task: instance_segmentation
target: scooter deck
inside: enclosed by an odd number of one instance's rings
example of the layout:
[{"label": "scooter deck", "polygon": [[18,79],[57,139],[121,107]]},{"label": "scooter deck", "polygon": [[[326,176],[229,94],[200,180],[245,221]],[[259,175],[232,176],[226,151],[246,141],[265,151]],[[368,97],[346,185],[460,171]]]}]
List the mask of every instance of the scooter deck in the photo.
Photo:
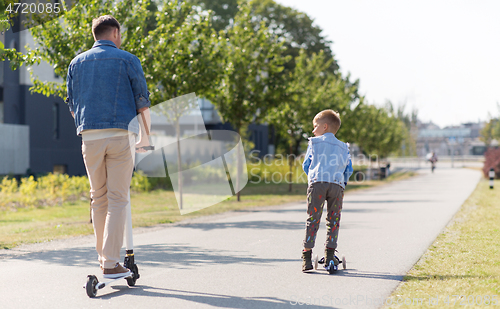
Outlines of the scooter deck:
[{"label": "scooter deck", "polygon": [[[346,267],[347,269],[346,260],[344,256],[340,259],[336,256],[335,256],[339,263],[334,271],[331,272],[328,270],[326,266],[323,266],[324,269],[330,272],[330,275],[331,274],[339,270],[340,270],[340,266],[342,263],[342,267],[345,271]],[[313,259],[314,269],[317,270],[320,268],[318,264],[325,264],[325,257],[322,257],[320,260],[316,254]]]},{"label": "scooter deck", "polygon": [[134,273],[130,272],[128,274],[115,278],[103,278],[103,280],[107,280],[109,281],[99,282],[96,286],[97,289],[101,289],[116,281],[123,279],[132,278],[133,274]]}]

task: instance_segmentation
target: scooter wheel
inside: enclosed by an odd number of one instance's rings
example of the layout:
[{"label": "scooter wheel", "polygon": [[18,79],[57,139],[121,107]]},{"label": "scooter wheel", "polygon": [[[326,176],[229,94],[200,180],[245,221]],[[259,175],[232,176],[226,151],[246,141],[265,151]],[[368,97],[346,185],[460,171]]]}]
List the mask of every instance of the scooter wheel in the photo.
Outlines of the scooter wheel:
[{"label": "scooter wheel", "polygon": [[93,275],[88,275],[88,277],[86,285],[86,290],[88,297],[92,298],[96,297],[97,293],[97,289],[98,279]]},{"label": "scooter wheel", "polygon": [[327,272],[328,270],[329,274],[333,274],[337,271],[337,267],[334,263],[333,261],[334,260],[330,261],[330,263],[327,267]]},{"label": "scooter wheel", "polygon": [[342,258],[342,263],[344,271],[347,267],[346,264],[346,260],[344,255]]},{"label": "scooter wheel", "polygon": [[133,274],[131,277],[126,278],[126,279],[128,286],[135,286],[136,282],[139,277],[138,270],[138,268],[136,264],[135,263],[132,270]]},{"label": "scooter wheel", "polygon": [[314,269],[317,270],[318,268],[318,255],[315,255],[313,261],[314,265]]},{"label": "scooter wheel", "polygon": [[134,277],[128,277],[130,278],[126,278],[128,286],[135,286],[136,280]]}]

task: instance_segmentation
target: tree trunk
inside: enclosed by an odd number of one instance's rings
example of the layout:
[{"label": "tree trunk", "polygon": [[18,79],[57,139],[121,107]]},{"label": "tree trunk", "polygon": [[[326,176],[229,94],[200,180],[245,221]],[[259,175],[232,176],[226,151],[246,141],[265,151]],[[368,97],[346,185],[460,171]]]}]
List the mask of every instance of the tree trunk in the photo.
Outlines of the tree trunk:
[{"label": "tree trunk", "polygon": [[290,140],[289,145],[289,156],[288,160],[289,166],[289,192],[292,192],[292,185],[293,173],[292,169],[293,161],[293,148],[292,144],[293,136]]},{"label": "tree trunk", "polygon": [[297,137],[299,138],[293,139],[295,142],[294,153],[292,154],[298,155],[300,151],[300,147],[302,140],[302,136]]},{"label": "tree trunk", "polygon": [[[241,150],[239,146],[237,146],[237,175],[235,192],[237,189],[237,201],[239,202],[241,201],[240,194],[240,189],[239,191],[240,185],[240,176],[242,171],[241,162]],[[240,136],[242,144],[243,144],[243,139],[241,138],[240,131],[240,126],[238,126],[237,130],[238,136]]]},{"label": "tree trunk", "polygon": [[175,123],[176,132],[177,144],[178,151],[177,152],[178,173],[178,187],[180,199],[179,198],[179,203],[180,209],[183,209],[183,200],[182,181],[182,177],[181,156],[180,135],[180,128],[179,119],[177,119]]},{"label": "tree trunk", "polygon": [[381,171],[380,162],[381,158],[378,158],[378,166],[379,180],[382,180],[382,175]]}]

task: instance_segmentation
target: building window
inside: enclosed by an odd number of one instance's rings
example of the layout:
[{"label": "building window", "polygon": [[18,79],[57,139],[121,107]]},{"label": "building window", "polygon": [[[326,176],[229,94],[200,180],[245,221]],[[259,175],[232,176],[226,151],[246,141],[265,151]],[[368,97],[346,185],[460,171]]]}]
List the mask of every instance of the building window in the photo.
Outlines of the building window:
[{"label": "building window", "polygon": [[59,140],[59,129],[60,131],[59,124],[59,105],[58,103],[54,103],[52,110],[53,110],[53,138],[57,140],[58,138]]},{"label": "building window", "polygon": [[54,165],[53,168],[53,174],[66,174],[67,172],[67,165]]}]

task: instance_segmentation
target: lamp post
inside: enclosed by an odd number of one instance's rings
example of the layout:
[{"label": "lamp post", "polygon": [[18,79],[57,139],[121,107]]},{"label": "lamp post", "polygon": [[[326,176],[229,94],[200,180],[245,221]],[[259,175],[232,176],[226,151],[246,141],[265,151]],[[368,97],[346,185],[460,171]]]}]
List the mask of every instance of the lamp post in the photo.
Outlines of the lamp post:
[{"label": "lamp post", "polygon": [[495,172],[493,168],[490,168],[489,172],[490,188],[491,189],[495,188],[494,187],[494,180]]}]

